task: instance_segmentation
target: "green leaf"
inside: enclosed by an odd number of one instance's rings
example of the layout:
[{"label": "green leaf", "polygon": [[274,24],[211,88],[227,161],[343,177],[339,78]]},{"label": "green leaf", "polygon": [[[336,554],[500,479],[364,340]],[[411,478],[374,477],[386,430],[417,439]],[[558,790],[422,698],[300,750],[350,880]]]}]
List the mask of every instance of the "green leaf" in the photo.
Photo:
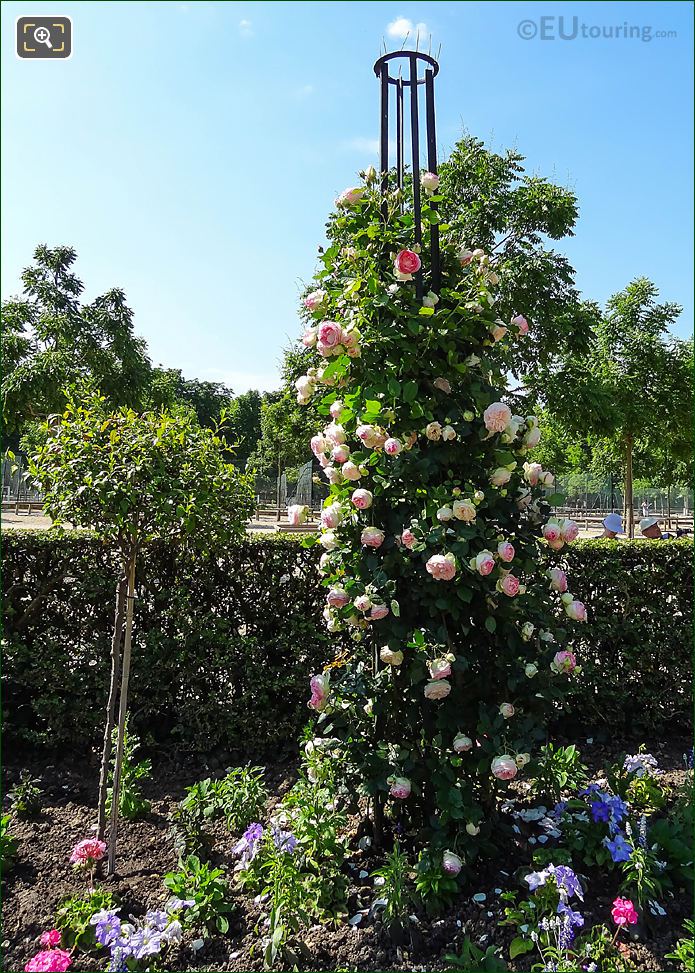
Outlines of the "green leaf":
[{"label": "green leaf", "polygon": [[485,627],[490,633],[494,633],[497,627],[497,623],[495,618],[491,616],[488,616],[485,621]]},{"label": "green leaf", "polygon": [[533,950],[533,942],[520,937],[515,937],[509,947],[509,953],[511,960],[530,951]]},{"label": "green leaf", "polygon": [[416,399],[418,392],[418,383],[412,380],[405,383],[403,387],[403,398],[406,403],[412,402]]},{"label": "green leaf", "polygon": [[434,308],[430,307],[422,306],[418,312],[420,316],[431,316],[435,314]]}]

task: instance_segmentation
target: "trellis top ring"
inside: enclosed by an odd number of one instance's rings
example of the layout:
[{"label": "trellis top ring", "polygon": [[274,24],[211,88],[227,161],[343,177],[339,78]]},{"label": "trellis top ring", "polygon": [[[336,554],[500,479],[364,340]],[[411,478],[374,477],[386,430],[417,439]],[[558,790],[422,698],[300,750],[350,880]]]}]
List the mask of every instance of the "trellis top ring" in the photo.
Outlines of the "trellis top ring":
[{"label": "trellis top ring", "polygon": [[[386,70],[388,82],[390,84],[396,85],[400,82],[405,85],[413,84],[410,78],[406,80],[399,77],[395,77],[388,72],[388,67],[387,62],[398,59],[403,59],[408,61],[411,66],[419,61],[424,62],[432,71],[435,78],[439,71],[439,64],[432,56],[425,53],[405,50],[401,50],[385,54],[378,59],[374,65],[374,71],[377,77],[381,77],[383,68],[386,64]],[[417,77],[417,84],[421,85],[426,83],[426,77]]]}]

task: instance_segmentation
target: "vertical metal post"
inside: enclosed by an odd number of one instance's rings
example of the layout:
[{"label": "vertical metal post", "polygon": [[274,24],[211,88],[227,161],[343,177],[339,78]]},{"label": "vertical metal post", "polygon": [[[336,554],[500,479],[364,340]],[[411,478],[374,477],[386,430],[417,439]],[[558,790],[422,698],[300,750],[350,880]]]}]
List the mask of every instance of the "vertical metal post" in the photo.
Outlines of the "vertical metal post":
[{"label": "vertical metal post", "polygon": [[[421,214],[420,182],[419,141],[418,92],[418,67],[417,58],[414,53],[409,59],[410,67],[409,83],[410,87],[411,131],[411,146],[413,193],[414,237],[417,245],[421,245],[422,239]],[[421,301],[423,294],[423,274],[421,268],[415,276],[417,298]]]},{"label": "vertical metal post", "polygon": [[399,77],[396,87],[396,145],[397,167],[397,184],[399,189],[403,190],[404,180],[404,148],[403,139],[404,135],[403,128],[403,79]]},{"label": "vertical metal post", "polygon": [[382,216],[387,217],[388,207],[385,196],[388,191],[388,172],[389,166],[388,157],[389,127],[389,79],[388,64],[384,62],[381,68],[380,82],[381,86],[381,108],[380,131],[380,156],[381,190],[384,199],[382,205]]},{"label": "vertical metal post", "polygon": [[[425,72],[426,120],[428,171],[437,174],[437,161],[435,121],[434,86],[434,73],[429,67]],[[431,248],[430,252],[431,258],[431,268],[432,288],[435,293],[439,292],[441,282],[440,255],[439,228],[437,224],[432,224],[430,230]],[[437,203],[431,203],[431,208],[436,211]]]}]

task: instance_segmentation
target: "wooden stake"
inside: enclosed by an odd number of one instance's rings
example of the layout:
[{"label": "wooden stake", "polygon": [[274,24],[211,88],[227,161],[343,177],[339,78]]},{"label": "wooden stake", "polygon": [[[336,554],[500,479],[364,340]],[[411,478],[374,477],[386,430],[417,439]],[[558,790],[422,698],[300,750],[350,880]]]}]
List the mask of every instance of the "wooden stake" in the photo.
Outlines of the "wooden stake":
[{"label": "wooden stake", "polygon": [[98,817],[97,838],[103,841],[106,827],[106,810],[108,783],[108,774],[113,743],[112,739],[115,722],[116,702],[122,657],[120,652],[124,617],[124,609],[128,580],[126,563],[124,561],[122,575],[116,586],[116,601],[111,650],[111,672],[100,776],[98,800]]}]

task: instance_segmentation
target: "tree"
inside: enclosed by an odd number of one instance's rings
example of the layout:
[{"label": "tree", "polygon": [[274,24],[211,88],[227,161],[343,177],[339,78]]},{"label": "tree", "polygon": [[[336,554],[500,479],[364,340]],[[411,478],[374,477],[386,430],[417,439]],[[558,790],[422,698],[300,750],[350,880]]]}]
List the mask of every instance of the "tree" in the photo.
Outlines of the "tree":
[{"label": "tree", "polygon": [[245,468],[251,455],[257,447],[262,434],[261,417],[263,398],[257,390],[249,390],[233,398],[228,411],[228,427],[232,438],[235,443],[235,461],[240,468]]},{"label": "tree", "polygon": [[184,404],[192,409],[201,425],[212,429],[218,425],[221,413],[229,408],[233,399],[233,390],[223,383],[211,382],[184,378],[181,369],[156,367],[152,370],[152,377],[149,393],[151,404],[156,407],[170,407],[175,404]]},{"label": "tree", "polygon": [[[540,435],[536,416],[515,416],[504,400],[508,373],[534,326],[518,313],[500,319],[496,283],[503,285],[505,259],[460,246],[459,231],[445,224],[441,229],[442,286],[439,295],[430,292],[429,228],[456,205],[454,185],[432,176],[422,197],[423,250],[415,252],[413,211],[397,190],[382,197],[368,171],[365,184],[343,193],[328,225],[329,242],[308,301],[314,318],[302,341],[314,348],[311,366],[296,385],[302,402],[314,397],[323,421],[310,442],[331,487],[321,515],[322,570],[327,590],[325,615],[329,630],[353,646],[311,681],[311,705],[318,713],[319,731],[332,739],[332,754],[346,775],[345,786],[369,796],[377,839],[384,828],[384,810],[430,852],[448,849],[470,862],[495,839],[500,783],[515,777],[545,737],[545,717],[564,697],[566,677],[577,665],[569,643],[573,625],[585,618],[585,607],[570,594],[562,571],[548,574],[547,544],[557,550],[577,536],[577,524],[548,519],[552,475],[527,459]],[[420,300],[414,285],[421,274],[426,295]]]},{"label": "tree", "polygon": [[50,248],[41,244],[34,252],[35,263],[22,272],[23,296],[3,303],[5,365],[2,385],[4,424],[8,445],[15,445],[28,423],[64,409],[65,389],[87,378],[94,381],[113,405],[138,405],[150,382],[151,368],[143,339],[136,337],[133,330],[132,315],[121,289],[114,287],[88,304],[80,303],[84,283],[71,271],[77,255],[71,247]]},{"label": "tree", "polygon": [[217,431],[200,427],[190,410],[147,412],[140,415],[125,407],[113,412],[102,395],[87,392],[81,398],[71,393],[62,416],[46,421],[42,446],[31,460],[30,473],[45,495],[45,508],[57,524],[65,522],[91,529],[117,551],[119,563],[111,654],[111,670],[98,799],[98,838],[103,839],[106,822],[106,795],[117,695],[119,699],[117,746],[113,778],[108,868],[114,869],[120,787],[128,693],[137,558],[145,546],[155,542],[170,542],[206,553],[241,536],[252,509],[251,485],[223,458],[224,443]]},{"label": "tree", "polygon": [[[638,278],[608,300],[605,312],[595,327],[595,341],[589,354],[569,361],[545,379],[544,402],[568,429],[582,435],[590,434],[611,444],[614,456],[620,457],[624,480],[626,526],[629,537],[634,536],[633,486],[635,454],[650,458],[657,454],[684,457],[688,450],[692,396],[692,343],[680,341],[667,333],[681,312],[680,306],[671,302],[657,304],[658,288],[646,278]],[[657,463],[651,470],[652,475],[658,467]]]}]

